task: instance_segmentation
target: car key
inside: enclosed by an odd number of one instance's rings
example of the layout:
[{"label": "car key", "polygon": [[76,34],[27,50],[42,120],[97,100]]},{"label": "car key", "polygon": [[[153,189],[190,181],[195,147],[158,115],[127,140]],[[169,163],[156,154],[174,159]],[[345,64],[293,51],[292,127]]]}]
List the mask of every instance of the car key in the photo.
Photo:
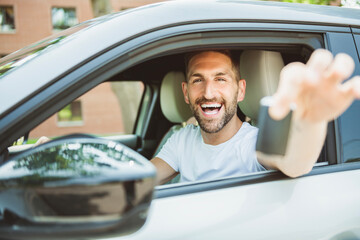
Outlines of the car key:
[{"label": "car key", "polygon": [[269,108],[273,103],[273,98],[270,96],[266,96],[260,100],[260,105],[258,121],[258,125],[259,131],[257,140],[256,145],[256,151],[260,151],[264,154],[273,155],[278,155],[285,156],[286,150],[290,128],[291,123],[292,111],[294,110],[294,106],[290,107],[290,111],[284,119],[280,120],[275,120],[270,117],[269,112]]}]

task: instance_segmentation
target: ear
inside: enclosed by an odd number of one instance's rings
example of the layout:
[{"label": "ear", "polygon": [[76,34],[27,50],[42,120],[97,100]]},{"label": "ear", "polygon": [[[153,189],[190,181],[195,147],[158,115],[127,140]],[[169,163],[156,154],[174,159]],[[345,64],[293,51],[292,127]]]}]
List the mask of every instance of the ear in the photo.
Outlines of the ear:
[{"label": "ear", "polygon": [[239,88],[237,100],[238,102],[243,101],[243,100],[245,97],[246,86],[246,82],[245,79],[240,79],[238,83],[238,90]]},{"label": "ear", "polygon": [[187,90],[188,85],[187,82],[182,82],[182,90],[184,95],[184,99],[187,104],[189,104],[188,93],[188,88]]}]

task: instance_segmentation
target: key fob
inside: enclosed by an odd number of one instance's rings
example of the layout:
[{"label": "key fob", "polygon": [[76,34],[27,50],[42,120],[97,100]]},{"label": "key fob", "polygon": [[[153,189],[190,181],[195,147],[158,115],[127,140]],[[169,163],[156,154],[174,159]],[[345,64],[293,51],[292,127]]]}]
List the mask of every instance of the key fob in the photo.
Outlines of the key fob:
[{"label": "key fob", "polygon": [[280,155],[285,156],[286,150],[290,128],[293,107],[287,116],[281,120],[277,121],[270,117],[268,111],[273,102],[272,96],[268,96],[261,99],[260,104],[260,108],[258,118],[258,126],[259,130],[256,145],[256,151],[260,151],[264,154],[273,155]]}]

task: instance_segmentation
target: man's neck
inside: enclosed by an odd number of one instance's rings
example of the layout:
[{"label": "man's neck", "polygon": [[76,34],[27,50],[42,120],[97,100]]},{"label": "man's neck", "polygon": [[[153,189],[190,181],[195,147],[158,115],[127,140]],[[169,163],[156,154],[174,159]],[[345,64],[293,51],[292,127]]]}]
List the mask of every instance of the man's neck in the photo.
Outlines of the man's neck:
[{"label": "man's neck", "polygon": [[207,133],[202,130],[201,129],[201,133],[204,143],[212,145],[217,145],[225,142],[232,138],[238,131],[241,127],[243,122],[235,115],[219,132],[215,133]]}]

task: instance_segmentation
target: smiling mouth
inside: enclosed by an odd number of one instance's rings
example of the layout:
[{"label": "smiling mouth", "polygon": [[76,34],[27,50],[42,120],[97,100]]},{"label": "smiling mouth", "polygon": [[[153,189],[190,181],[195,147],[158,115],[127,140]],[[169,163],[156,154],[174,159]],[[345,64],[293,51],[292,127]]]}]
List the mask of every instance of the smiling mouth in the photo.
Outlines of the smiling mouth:
[{"label": "smiling mouth", "polygon": [[201,108],[204,114],[209,115],[216,115],[220,110],[222,106],[222,104],[218,103],[215,103],[211,104],[201,104]]}]

